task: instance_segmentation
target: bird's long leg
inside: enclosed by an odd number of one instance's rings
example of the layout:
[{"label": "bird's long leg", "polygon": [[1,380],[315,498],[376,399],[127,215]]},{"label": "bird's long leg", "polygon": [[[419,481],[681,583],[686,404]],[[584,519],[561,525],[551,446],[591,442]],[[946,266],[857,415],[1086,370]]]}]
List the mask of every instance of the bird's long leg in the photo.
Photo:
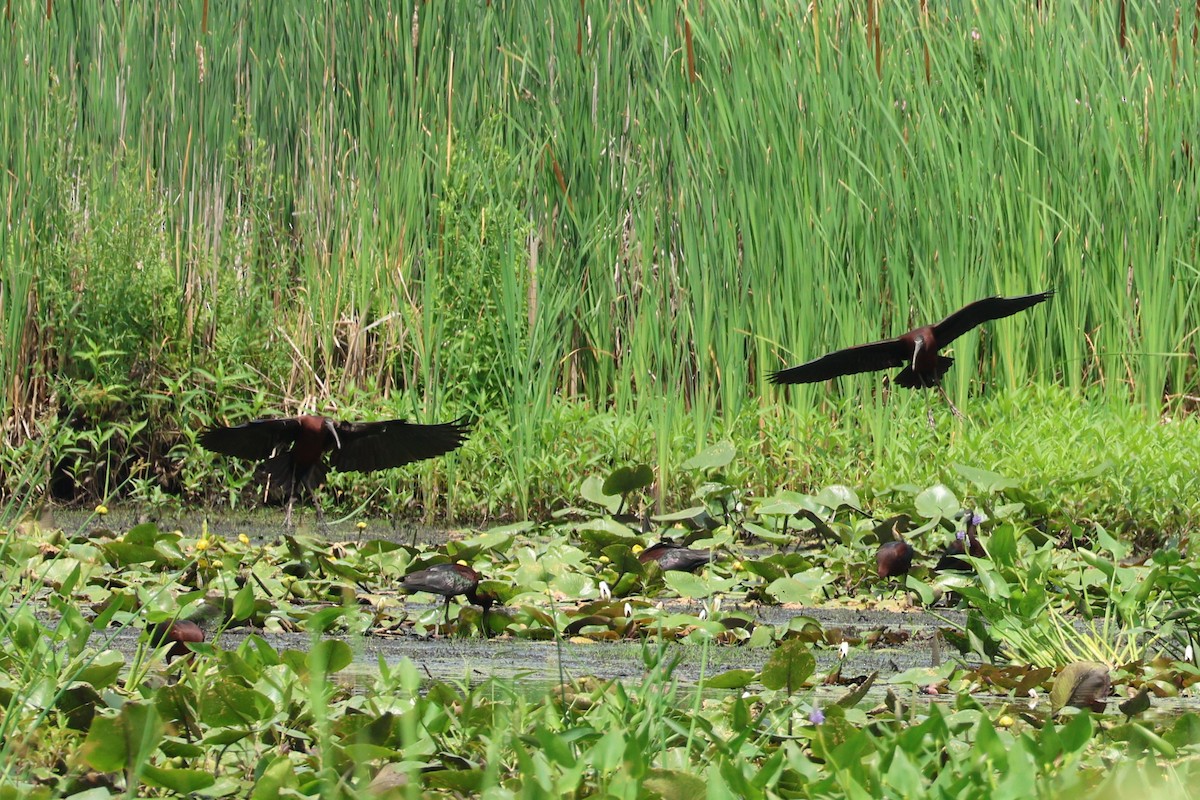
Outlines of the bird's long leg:
[{"label": "bird's long leg", "polygon": [[294,500],[295,499],[293,495],[289,494],[287,502],[284,525],[285,529],[290,529],[293,527],[292,523],[292,519]]},{"label": "bird's long leg", "polygon": [[950,409],[953,415],[959,419],[965,419],[965,417],[956,407],[950,399],[947,393],[942,385],[938,382],[937,387]]},{"label": "bird's long leg", "polygon": [[445,611],[444,624],[448,626],[449,622],[449,612],[450,598],[448,595],[445,599]]},{"label": "bird's long leg", "polygon": [[317,521],[318,529],[322,534],[327,534],[327,529],[320,497],[318,491],[313,491],[312,494]]}]

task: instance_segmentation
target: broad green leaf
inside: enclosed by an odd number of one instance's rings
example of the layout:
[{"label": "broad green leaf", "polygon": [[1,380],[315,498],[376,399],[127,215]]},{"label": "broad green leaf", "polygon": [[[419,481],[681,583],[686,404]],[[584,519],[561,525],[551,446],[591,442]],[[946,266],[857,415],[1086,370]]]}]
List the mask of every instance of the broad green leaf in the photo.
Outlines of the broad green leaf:
[{"label": "broad green leaf", "polygon": [[137,702],[126,702],[116,717],[96,716],[80,749],[81,755],[93,769],[103,772],[114,772],[123,771],[145,761],[157,746],[162,734],[162,724],[153,706]]},{"label": "broad green leaf", "polygon": [[649,465],[642,464],[635,466],[625,466],[617,468],[605,479],[600,491],[607,496],[616,495],[620,496],[650,486],[654,480],[653,471]]},{"label": "broad green leaf", "polygon": [[215,784],[215,778],[210,771],[205,771],[194,769],[166,769],[147,764],[142,766],[141,775],[144,782],[150,785],[169,790],[182,795],[186,795],[206,788]]},{"label": "broad green leaf", "polygon": [[949,518],[960,511],[961,507],[957,498],[953,492],[943,485],[938,484],[924,490],[917,495],[914,501],[914,505],[916,512],[927,519],[942,518]]},{"label": "broad green leaf", "polygon": [[731,440],[722,440],[680,464],[680,470],[694,470],[721,469],[733,461],[736,451]]},{"label": "broad green leaf", "polygon": [[956,463],[951,466],[961,475],[977,487],[980,491],[990,494],[1000,493],[1009,489],[1018,488],[1019,484],[1014,480],[998,473],[983,469]]},{"label": "broad green leaf", "polygon": [[238,621],[243,621],[247,619],[254,613],[255,607],[255,601],[252,581],[248,580],[235,596],[232,611],[234,619]]},{"label": "broad green leaf", "polygon": [[855,508],[861,508],[859,497],[855,491],[849,487],[835,483],[825,488],[814,498],[816,502],[828,508],[837,509],[847,505]]},{"label": "broad green leaf", "polygon": [[622,500],[620,496],[607,494],[603,489],[604,481],[598,476],[592,475],[583,480],[580,489],[580,495],[586,500],[603,508],[610,513],[616,513],[620,507]]},{"label": "broad green leaf", "polygon": [[737,689],[745,687],[753,682],[757,674],[753,669],[731,669],[706,679],[703,685],[705,689]]},{"label": "broad green leaf", "polygon": [[353,660],[353,653],[349,645],[338,639],[323,639],[315,644],[310,651],[307,658],[307,665],[312,672],[318,672],[317,668],[323,666],[323,673],[330,674],[338,672],[349,666]]},{"label": "broad green leaf", "polygon": [[771,654],[761,673],[760,681],[768,689],[777,690],[784,689],[791,695],[800,690],[806,680],[814,673],[816,662],[809,645],[794,638],[785,642]]}]

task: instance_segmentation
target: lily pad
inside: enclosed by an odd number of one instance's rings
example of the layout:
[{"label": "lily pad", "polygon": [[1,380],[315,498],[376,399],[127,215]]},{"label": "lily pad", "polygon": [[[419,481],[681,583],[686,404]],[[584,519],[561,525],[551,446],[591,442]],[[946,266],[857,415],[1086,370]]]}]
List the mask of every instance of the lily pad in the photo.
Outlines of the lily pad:
[{"label": "lily pad", "polygon": [[731,463],[736,453],[733,443],[729,440],[722,440],[680,464],[680,469],[689,470],[720,469]]}]

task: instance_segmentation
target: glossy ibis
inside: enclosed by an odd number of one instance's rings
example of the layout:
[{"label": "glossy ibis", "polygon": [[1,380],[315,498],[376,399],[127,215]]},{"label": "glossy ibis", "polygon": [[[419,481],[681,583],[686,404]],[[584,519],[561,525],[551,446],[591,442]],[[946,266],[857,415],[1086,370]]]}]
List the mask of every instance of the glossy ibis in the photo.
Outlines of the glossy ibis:
[{"label": "glossy ibis", "polygon": [[713,557],[712,551],[691,549],[674,543],[669,540],[663,540],[641,551],[637,556],[639,562],[645,564],[651,561],[657,562],[663,571],[675,570],[679,571],[694,572],[704,565],[710,563]]},{"label": "glossy ibis", "polygon": [[972,565],[961,557],[968,554],[975,558],[985,558],[987,554],[985,549],[976,534],[978,526],[983,520],[982,516],[972,511],[965,512],[966,522],[965,530],[957,532],[955,540],[945,550],[934,568],[935,571],[953,570],[958,571],[972,571]]},{"label": "glossy ibis", "polygon": [[[260,461],[259,469],[267,476],[269,492],[276,491],[287,497],[287,514],[285,524],[290,524],[293,501],[302,489],[311,492],[324,482],[328,470],[368,472],[395,467],[444,454],[461,446],[470,431],[470,423],[464,418],[441,424],[417,424],[398,419],[372,422],[345,422],[318,416],[302,415],[289,418],[265,418],[230,427],[212,427],[199,436],[200,445],[212,452]],[[327,463],[322,456],[329,452]]]},{"label": "glossy ibis", "polygon": [[[898,337],[838,350],[797,366],[773,372],[768,378],[772,384],[814,383],[840,376],[900,367],[904,368],[893,378],[896,384],[910,389],[941,388],[941,377],[952,365],[954,359],[937,354],[939,350],[975,327],[985,322],[1010,316],[1047,300],[1055,292],[1048,291],[1034,294],[1009,298],[994,296],[970,303],[936,324],[920,326]],[[958,417],[962,415],[951,403],[951,408]]]},{"label": "glossy ibis", "polygon": [[166,656],[168,663],[177,657],[190,657],[192,652],[187,643],[202,643],[205,637],[202,629],[194,622],[186,620],[175,620],[167,622],[160,622],[150,627],[150,643],[152,647],[157,648],[170,643]]},{"label": "glossy ibis", "polygon": [[[883,544],[878,549],[876,555],[876,569],[878,577],[882,579],[891,578],[899,578],[909,573],[915,553],[914,548],[907,542],[900,538]],[[900,585],[898,581],[896,586],[897,592]]]},{"label": "glossy ibis", "polygon": [[[445,622],[449,624],[449,605],[452,597],[464,595],[469,603],[481,607],[485,619],[496,598],[488,592],[478,593],[480,574],[464,564],[452,563],[441,563],[405,575],[401,580],[401,588],[407,592],[426,592],[439,595],[445,598]],[[483,626],[486,632],[486,621]]]}]

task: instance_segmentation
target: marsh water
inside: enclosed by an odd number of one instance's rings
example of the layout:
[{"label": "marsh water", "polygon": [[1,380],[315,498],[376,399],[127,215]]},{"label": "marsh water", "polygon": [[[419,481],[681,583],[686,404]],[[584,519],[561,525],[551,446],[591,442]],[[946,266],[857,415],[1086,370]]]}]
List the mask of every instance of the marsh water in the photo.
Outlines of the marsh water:
[{"label": "marsh water", "polygon": [[[474,636],[427,637],[415,635],[343,637],[354,653],[354,662],[341,677],[353,681],[371,681],[381,660],[390,665],[408,657],[428,678],[473,683],[495,676],[534,689],[588,676],[637,684],[644,679],[656,645],[635,641],[538,641],[508,637],[485,639]],[[942,641],[938,630],[963,623],[966,615],[954,610],[886,610],[727,602],[722,609],[746,615],[761,624],[782,626],[798,615],[817,620],[830,641],[872,639],[873,646],[852,648],[840,666],[843,682],[878,672],[875,694],[883,695],[888,678],[910,669],[932,667],[957,657]],[[119,532],[144,520],[195,537],[206,524],[210,535],[234,537],[241,533],[260,541],[272,541],[284,533],[278,513],[154,516],[119,509],[102,518],[83,512],[59,513],[53,522],[67,531],[103,527]],[[670,643],[661,656],[677,662],[672,675],[678,685],[689,690],[705,678],[732,669],[761,670],[773,649],[768,648]],[[322,531],[308,513],[300,520],[299,531],[324,535],[332,542],[380,537],[406,544],[423,543],[434,545],[473,535],[474,529],[449,529],[371,519],[361,531],[354,522],[331,521]],[[226,630],[218,640],[221,647],[234,648],[251,633],[261,636],[276,649],[309,649],[311,634],[258,631],[243,627]],[[139,631],[93,634],[94,643],[131,653],[137,646]],[[820,645],[814,648],[818,672],[828,672],[841,657],[836,647]],[[1190,697],[1155,702],[1160,711],[1198,706]],[[698,602],[677,599],[664,601],[666,610],[696,613]],[[1006,703],[1010,699],[1003,695],[977,698],[984,702]],[[830,686],[827,692],[836,695],[846,692],[845,686]],[[434,606],[408,601],[414,612]],[[943,697],[923,696],[930,701],[954,699],[954,694]]]}]

